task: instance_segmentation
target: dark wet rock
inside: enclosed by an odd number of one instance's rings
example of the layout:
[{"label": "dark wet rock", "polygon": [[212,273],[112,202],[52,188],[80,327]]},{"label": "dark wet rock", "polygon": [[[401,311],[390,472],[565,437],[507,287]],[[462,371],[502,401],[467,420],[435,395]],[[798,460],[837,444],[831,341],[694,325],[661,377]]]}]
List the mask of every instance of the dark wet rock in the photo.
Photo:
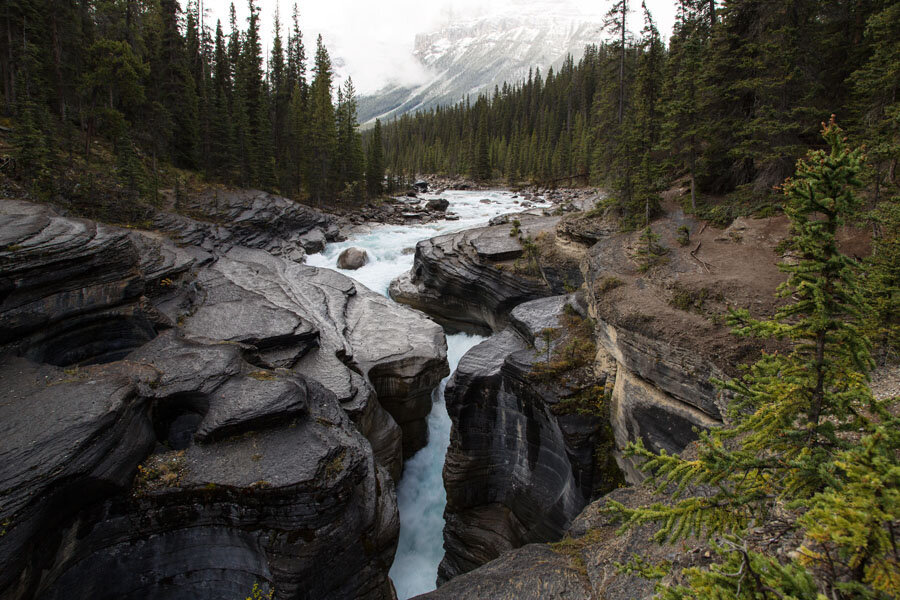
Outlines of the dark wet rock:
[{"label": "dark wet rock", "polygon": [[604,508],[610,500],[634,508],[665,499],[653,495],[646,485],[617,490],[587,506],[570,525],[562,544],[532,544],[506,553],[482,567],[461,575],[430,593],[419,596],[415,600],[464,600],[482,598],[503,599],[538,598],[558,598],[620,600],[649,600],[655,596],[655,581],[621,570],[615,565],[628,563],[636,555],[652,564],[671,563],[670,573],[661,581],[665,586],[679,582],[682,569],[706,565],[709,561],[708,553],[700,552],[698,542],[689,540],[677,549],[652,542],[653,526],[638,527],[623,533],[619,531],[620,525]]},{"label": "dark wet rock", "polygon": [[59,531],[71,516],[110,494],[123,493],[128,487],[138,464],[152,449],[156,441],[148,414],[149,404],[130,377],[114,373],[107,375],[94,370],[65,372],[55,367],[38,365],[24,359],[5,356],[0,362],[0,519],[5,534],[0,537],[0,593],[4,598],[33,597],[40,571],[34,567],[51,558],[54,547],[63,541]]},{"label": "dark wet rock", "polygon": [[[258,250],[234,249],[198,276],[199,302],[183,320],[184,330],[194,336],[251,344],[259,351],[252,360],[266,368],[288,368],[314,379],[335,392],[353,416],[384,424],[384,417],[368,415],[373,394],[403,432],[403,452],[407,457],[425,445],[425,419],[431,408],[430,392],[448,372],[445,341],[440,327],[417,312],[407,310],[334,271],[285,262]],[[371,431],[361,428],[371,439],[377,455],[399,451],[400,431],[387,436],[385,430]],[[400,457],[398,453],[385,465],[393,475],[399,475]]]},{"label": "dark wet rock", "polygon": [[[442,236],[419,242],[412,270],[391,283],[390,294],[394,300],[426,312],[440,323],[452,329],[474,332],[499,331],[505,326],[509,311],[522,302],[564,292],[562,281],[548,283],[540,275],[528,276],[515,272],[513,265],[497,265],[522,252],[520,241],[510,235],[509,225],[479,228]],[[521,228],[523,237],[536,236],[555,227],[558,217],[522,217]]]},{"label": "dark wet rock", "polygon": [[449,207],[449,201],[443,198],[437,198],[429,200],[426,204],[426,209],[441,212],[445,212]]},{"label": "dark wet rock", "polygon": [[416,190],[421,193],[425,193],[428,191],[429,185],[427,181],[423,180],[417,180],[413,185]]},{"label": "dark wet rock", "polygon": [[274,255],[301,263],[307,253],[321,252],[326,241],[337,241],[340,237],[340,230],[334,217],[279,196],[255,190],[216,190],[189,200],[181,210],[194,218],[173,213],[159,212],[154,217],[153,228],[166,233],[180,245],[199,247],[209,252],[221,254],[236,246],[263,249]]},{"label": "dark wet rock", "polygon": [[[121,598],[241,597],[258,581],[295,598],[347,597],[392,598],[386,573],[395,549],[398,523],[391,480],[375,465],[368,442],[355,430],[334,396],[317,384],[295,393],[306,382],[294,375],[269,373],[262,377],[237,358],[229,345],[206,345],[175,338],[152,343],[126,361],[69,372],[16,359],[4,362],[2,399],[3,459],[2,519],[11,526],[0,540],[0,556],[4,565],[0,587],[9,597],[72,598],[113,596]],[[221,356],[211,361],[241,367],[233,376],[202,368],[192,380],[183,370],[170,377],[163,369],[177,366],[168,354],[177,347],[180,359]],[[200,435],[182,451],[150,455],[154,444],[176,445],[171,426],[190,413],[198,416]],[[138,461],[144,464],[132,483]]]},{"label": "dark wet rock", "polygon": [[337,266],[339,269],[352,270],[356,270],[366,265],[369,261],[368,253],[364,249],[354,248],[346,248],[339,256],[337,260]]},{"label": "dark wet rock", "polygon": [[568,557],[557,552],[545,544],[530,544],[518,549],[507,552],[500,557],[471,572],[460,575],[432,592],[414,597],[418,600],[481,600],[487,598],[494,600],[542,600],[550,598],[564,598],[574,600],[594,600],[589,585],[580,569]]},{"label": "dark wet rock", "polygon": [[523,303],[512,311],[510,327],[469,351],[462,359],[444,394],[453,424],[444,472],[447,501],[444,535],[445,555],[439,570],[439,582],[447,581],[494,559],[506,551],[533,542],[559,540],[571,520],[604,485],[594,460],[597,449],[604,442],[603,418],[565,409],[563,402],[574,390],[560,380],[549,386],[531,376],[534,365],[546,359],[546,345],[540,334],[548,328],[559,328],[565,304],[575,302],[571,297],[560,296]]},{"label": "dark wet rock", "polygon": [[[394,593],[387,575],[396,545],[398,522],[392,478],[399,477],[402,453],[425,443],[418,430],[430,408],[430,392],[447,372],[446,347],[440,328],[421,314],[399,307],[336,272],[309,267],[248,247],[180,248],[157,234],[131,232],[59,216],[46,207],[22,202],[0,202],[0,459],[0,592],[2,598],[151,597],[163,599],[245,597],[256,582],[294,598],[392,598]],[[143,335],[130,337],[136,323],[146,324]]]},{"label": "dark wet rock", "polygon": [[299,237],[299,241],[304,250],[308,254],[314,254],[324,251],[327,241],[327,240],[323,231],[319,228],[315,228],[304,234]]},{"label": "dark wet rock", "polygon": [[35,361],[65,366],[85,362],[103,362],[117,359],[154,337],[159,329],[172,325],[143,299],[148,295],[161,294],[192,266],[194,259],[190,254],[170,245],[148,249],[135,244],[135,234],[89,221],[60,217],[49,208],[25,202],[3,201],[0,205],[0,350],[27,356]]}]

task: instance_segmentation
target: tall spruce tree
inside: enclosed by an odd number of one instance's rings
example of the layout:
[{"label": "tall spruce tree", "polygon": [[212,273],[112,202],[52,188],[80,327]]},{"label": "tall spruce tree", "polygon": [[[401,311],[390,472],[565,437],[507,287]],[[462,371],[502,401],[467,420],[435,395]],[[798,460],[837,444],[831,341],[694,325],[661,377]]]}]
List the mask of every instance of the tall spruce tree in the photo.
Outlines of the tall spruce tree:
[{"label": "tall spruce tree", "polygon": [[198,125],[198,100],[195,82],[191,74],[183,36],[181,32],[182,13],[178,0],[160,0],[161,16],[161,31],[157,39],[152,66],[155,77],[154,85],[147,87],[154,92],[154,97],[167,112],[173,127],[171,132],[159,132],[159,136],[168,134],[171,156],[176,165],[189,168],[197,167],[198,161],[199,130]]},{"label": "tall spruce tree", "polygon": [[[855,261],[838,250],[837,230],[855,216],[862,202],[857,195],[864,158],[859,150],[846,149],[843,134],[833,121],[822,130],[830,150],[811,152],[783,188],[794,234],[791,243],[797,261],[780,265],[789,276],[779,294],[791,300],[769,320],[754,320],[745,309],[732,314],[739,334],[787,340],[792,350],[783,354],[764,354],[741,379],[722,384],[735,395],[729,411],[730,425],[701,434],[697,459],[689,460],[663,452],[657,456],[635,443],[630,450],[648,460],[643,466],[660,488],[674,490],[675,503],[633,509],[614,502],[610,507],[625,519],[625,528],[646,523],[658,524],[655,540],[671,542],[695,535],[723,540],[714,547],[721,561],[707,569],[686,570],[686,584],[658,590],[665,600],[714,598],[755,599],[887,598],[900,580],[896,549],[891,532],[900,516],[900,475],[895,460],[900,447],[899,422],[872,395],[866,380],[872,365],[869,341],[862,330],[867,308],[860,289]],[[768,527],[767,534],[776,538],[799,527],[808,538],[794,559],[784,563],[751,547],[747,534],[753,527]]]},{"label": "tall spruce tree", "polygon": [[211,169],[214,176],[230,181],[234,176],[234,155],[235,151],[233,122],[230,107],[230,99],[232,95],[232,68],[229,60],[221,22],[217,22],[214,45],[212,76],[212,89],[210,125],[210,139]]},{"label": "tall spruce tree", "polygon": [[340,100],[337,112],[337,137],[338,183],[343,195],[349,199],[360,200],[364,194],[364,173],[365,169],[361,135],[358,130],[357,112],[358,108],[355,90],[352,79],[348,78],[340,91]]},{"label": "tall spruce tree", "polygon": [[887,183],[894,186],[900,186],[897,167],[900,160],[900,42],[900,4],[890,2],[882,10],[872,15],[867,23],[866,36],[871,47],[871,54],[863,66],[852,75],[853,89],[864,137],[868,142],[868,153],[875,171],[876,203],[879,199],[882,180],[886,175]]},{"label": "tall spruce tree", "polygon": [[[671,156],[677,171],[687,171],[690,183],[691,207],[695,213],[697,209],[699,159],[702,153],[704,115],[701,104],[702,89],[698,82],[698,76],[701,72],[709,36],[708,22],[697,5],[697,0],[679,0],[675,26],[670,43],[664,92],[663,144]],[[703,5],[707,5],[706,0],[702,0]]]},{"label": "tall spruce tree", "polygon": [[309,156],[307,181],[311,198],[320,204],[333,197],[335,192],[334,172],[335,166],[335,152],[337,140],[335,113],[332,97],[332,67],[330,58],[321,36],[319,34],[315,58],[314,76],[310,89],[309,107],[308,148]]},{"label": "tall spruce tree", "polygon": [[372,132],[368,139],[365,176],[367,193],[369,197],[378,198],[383,192],[383,184],[385,173],[381,120],[376,119]]}]

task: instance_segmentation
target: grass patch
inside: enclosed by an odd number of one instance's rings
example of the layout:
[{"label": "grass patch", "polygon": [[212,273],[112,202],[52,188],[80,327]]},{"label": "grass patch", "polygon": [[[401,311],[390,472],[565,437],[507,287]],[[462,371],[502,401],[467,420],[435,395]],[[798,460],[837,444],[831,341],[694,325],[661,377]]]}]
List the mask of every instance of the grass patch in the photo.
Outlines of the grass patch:
[{"label": "grass patch", "polygon": [[278,379],[277,374],[270,371],[262,370],[258,370],[256,371],[250,372],[247,376],[258,381],[273,381]]},{"label": "grass patch", "polygon": [[143,464],[138,466],[133,486],[134,495],[141,495],[161,489],[179,487],[186,471],[185,451],[174,451],[169,453],[151,455]]},{"label": "grass patch", "polygon": [[595,283],[594,288],[595,295],[602,295],[625,284],[621,279],[613,276],[607,276]]}]

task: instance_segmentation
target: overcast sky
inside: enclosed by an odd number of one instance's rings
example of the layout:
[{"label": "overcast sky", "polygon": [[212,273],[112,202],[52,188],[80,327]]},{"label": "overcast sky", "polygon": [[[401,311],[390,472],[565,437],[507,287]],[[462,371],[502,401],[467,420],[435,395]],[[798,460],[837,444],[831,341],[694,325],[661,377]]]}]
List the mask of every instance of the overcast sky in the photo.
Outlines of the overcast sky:
[{"label": "overcast sky", "polygon": [[[411,55],[416,34],[430,32],[451,20],[465,20],[491,13],[515,11],[565,11],[591,21],[601,21],[610,4],[609,0],[309,0],[297,2],[300,15],[300,24],[309,57],[314,53],[316,36],[321,33],[332,58],[345,63],[338,71],[352,76],[358,91],[365,94],[375,92],[388,82],[413,83],[423,76]],[[283,30],[290,24],[293,0],[258,0],[262,11],[262,34],[265,52],[270,43],[276,5],[280,11]],[[674,21],[676,0],[647,0],[647,4],[654,17],[663,36],[668,37]],[[220,19],[227,35],[230,0],[203,0],[209,26],[214,30],[216,19]],[[246,0],[235,0],[239,28],[245,28],[248,11]],[[632,29],[640,30],[640,17],[636,12],[632,17]]]}]

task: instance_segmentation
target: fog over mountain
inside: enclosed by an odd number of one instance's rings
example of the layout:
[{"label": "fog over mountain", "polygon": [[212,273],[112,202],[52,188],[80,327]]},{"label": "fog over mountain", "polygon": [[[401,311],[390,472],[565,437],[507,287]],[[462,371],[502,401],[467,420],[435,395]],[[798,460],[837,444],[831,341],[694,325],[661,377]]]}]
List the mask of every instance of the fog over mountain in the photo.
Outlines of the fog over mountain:
[{"label": "fog over mountain", "polygon": [[454,103],[468,96],[473,98],[507,82],[517,82],[527,78],[529,69],[540,68],[544,74],[551,67],[558,68],[570,53],[577,61],[583,53],[585,45],[598,42],[602,35],[600,19],[586,14],[575,5],[560,3],[521,2],[510,5],[506,10],[474,18],[456,19],[430,32],[417,35],[413,54],[426,75],[418,85],[391,84],[374,94],[360,98],[360,122],[365,123],[376,118],[388,119],[405,113]]}]

